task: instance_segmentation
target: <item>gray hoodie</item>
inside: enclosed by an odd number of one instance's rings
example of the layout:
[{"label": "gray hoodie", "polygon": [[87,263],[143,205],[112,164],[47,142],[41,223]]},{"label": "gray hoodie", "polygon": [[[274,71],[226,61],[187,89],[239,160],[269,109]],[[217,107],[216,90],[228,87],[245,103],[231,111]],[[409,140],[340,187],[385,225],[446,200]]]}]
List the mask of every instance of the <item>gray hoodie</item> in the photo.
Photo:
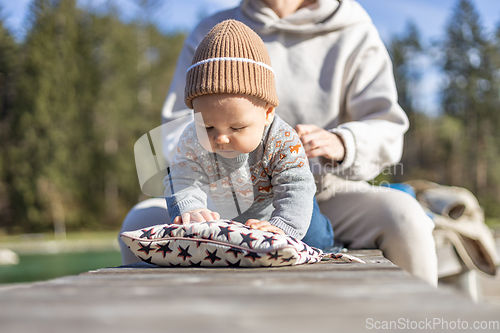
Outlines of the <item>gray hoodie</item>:
[{"label": "gray hoodie", "polygon": [[[352,0],[319,0],[315,3],[281,19],[261,0],[243,0],[239,7],[218,13],[203,20],[194,30],[187,39],[178,61],[176,71],[162,111],[163,122],[183,116],[190,112],[184,104],[184,86],[186,69],[191,65],[192,56],[198,44],[213,26],[226,19],[233,18],[246,24],[260,35],[268,49],[276,78],[277,91],[280,103],[276,111],[279,116],[293,127],[298,124],[314,124],[338,134],[343,140],[346,150],[344,161],[338,166],[325,165],[311,159],[313,173],[330,172],[340,177],[356,180],[369,180],[378,175],[384,167],[399,162],[402,152],[403,136],[408,127],[408,120],[404,112],[397,103],[397,95],[392,70],[392,64],[386,49],[368,15],[358,3]],[[180,133],[164,133],[172,140],[178,140]],[[164,152],[168,159],[173,153],[167,144]]]}]

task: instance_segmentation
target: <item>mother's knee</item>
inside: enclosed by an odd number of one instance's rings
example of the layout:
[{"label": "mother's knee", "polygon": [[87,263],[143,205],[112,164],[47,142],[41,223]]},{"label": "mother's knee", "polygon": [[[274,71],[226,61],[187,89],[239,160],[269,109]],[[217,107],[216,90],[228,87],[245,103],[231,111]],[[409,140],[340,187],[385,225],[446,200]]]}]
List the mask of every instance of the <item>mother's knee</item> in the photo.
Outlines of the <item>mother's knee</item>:
[{"label": "mother's knee", "polygon": [[[168,211],[166,205],[165,199],[161,198],[151,198],[153,199],[148,199],[139,203],[132,208],[124,219],[120,233],[126,231],[131,231],[149,227],[154,225],[168,223],[170,222]],[[122,264],[129,264],[140,261],[125,244],[120,237],[118,237],[122,258]]]},{"label": "mother's knee", "polygon": [[371,205],[374,216],[378,222],[386,225],[386,229],[390,232],[398,234],[405,234],[412,233],[417,230],[421,230],[432,231],[434,225],[432,221],[428,216],[420,204],[415,198],[408,194],[398,190],[388,188],[375,191],[371,198]]},{"label": "mother's knee", "polygon": [[161,198],[151,198],[153,199],[148,199],[137,204],[129,211],[122,224],[121,232],[135,230],[159,224],[170,223],[170,219],[166,205],[165,199]]}]

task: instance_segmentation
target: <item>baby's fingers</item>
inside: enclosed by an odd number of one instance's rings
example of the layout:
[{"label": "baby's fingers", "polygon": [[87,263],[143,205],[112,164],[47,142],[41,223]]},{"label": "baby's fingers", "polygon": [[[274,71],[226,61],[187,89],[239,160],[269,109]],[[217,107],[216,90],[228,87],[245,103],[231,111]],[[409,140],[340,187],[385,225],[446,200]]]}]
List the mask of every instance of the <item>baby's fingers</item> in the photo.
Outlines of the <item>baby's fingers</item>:
[{"label": "baby's fingers", "polygon": [[269,225],[271,224],[258,228],[261,230],[267,231],[283,235],[286,235],[284,231],[281,229],[273,225]]},{"label": "baby's fingers", "polygon": [[260,227],[258,226],[261,222],[260,220],[256,219],[250,219],[246,221],[245,225],[252,228],[257,229]]},{"label": "baby's fingers", "polygon": [[211,212],[212,218],[213,220],[217,220],[220,219],[220,214],[216,212]]},{"label": "baby's fingers", "polygon": [[261,230],[268,231],[268,227],[274,227],[268,221],[262,220],[262,221],[255,219],[249,219],[245,224],[253,229],[257,229]]},{"label": "baby's fingers", "polygon": [[211,221],[213,220],[212,216],[212,212],[209,210],[204,210],[199,212],[203,219],[203,220],[199,222],[206,222]]},{"label": "baby's fingers", "polygon": [[191,214],[189,213],[183,213],[181,216],[182,220],[182,224],[189,224],[191,221]]}]

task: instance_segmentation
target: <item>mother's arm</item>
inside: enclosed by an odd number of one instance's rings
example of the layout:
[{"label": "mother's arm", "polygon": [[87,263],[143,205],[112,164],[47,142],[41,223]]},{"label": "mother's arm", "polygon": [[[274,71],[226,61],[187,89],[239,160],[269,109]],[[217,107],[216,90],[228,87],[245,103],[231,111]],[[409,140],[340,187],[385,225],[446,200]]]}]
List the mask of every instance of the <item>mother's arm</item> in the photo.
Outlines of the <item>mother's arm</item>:
[{"label": "mother's arm", "polygon": [[323,129],[317,126],[308,124],[300,124],[295,127],[310,158],[320,156],[327,159],[332,163],[323,164],[323,171],[332,173],[340,177],[352,180],[369,180],[375,178],[385,167],[398,163],[402,154],[404,132],[408,129],[408,118],[397,102],[397,93],[393,73],[391,60],[385,47],[374,27],[370,25],[365,32],[366,38],[361,38],[358,46],[354,48],[349,60],[345,64],[343,85],[345,90],[342,101],[338,101],[342,113],[348,121],[332,129]]}]

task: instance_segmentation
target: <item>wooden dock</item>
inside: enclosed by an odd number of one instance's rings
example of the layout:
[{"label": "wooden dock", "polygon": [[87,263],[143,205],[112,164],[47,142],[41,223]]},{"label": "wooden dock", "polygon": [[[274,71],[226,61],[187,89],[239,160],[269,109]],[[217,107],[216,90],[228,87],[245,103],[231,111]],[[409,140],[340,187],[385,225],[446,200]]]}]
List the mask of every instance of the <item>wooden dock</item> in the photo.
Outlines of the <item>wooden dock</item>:
[{"label": "wooden dock", "polygon": [[[449,288],[436,289],[409,275],[383,257],[379,250],[350,251],[368,264],[341,264],[325,261],[317,264],[278,268],[239,269],[235,268],[157,268],[143,263],[126,267],[101,269],[76,276],[70,276],[36,283],[0,286],[0,331],[4,333],[45,332],[201,332],[350,332],[387,331],[387,327],[393,331],[456,331],[459,324],[462,330],[466,324],[470,332],[500,332],[500,315],[498,309],[474,304],[471,300]],[[490,329],[473,329],[473,325],[481,325]]]}]

